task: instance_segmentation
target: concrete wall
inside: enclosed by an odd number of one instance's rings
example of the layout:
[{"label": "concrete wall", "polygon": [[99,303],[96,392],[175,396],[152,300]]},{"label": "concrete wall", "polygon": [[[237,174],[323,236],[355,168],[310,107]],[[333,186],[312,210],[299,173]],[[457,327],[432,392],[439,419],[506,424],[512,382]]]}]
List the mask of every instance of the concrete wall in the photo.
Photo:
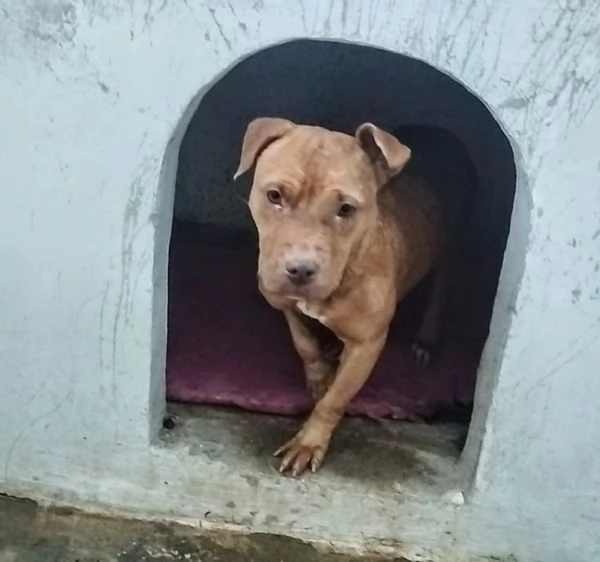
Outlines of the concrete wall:
[{"label": "concrete wall", "polygon": [[[517,192],[510,236],[489,340],[481,371],[474,421],[463,461],[474,477],[468,507],[453,525],[464,528],[458,546],[463,550],[512,551],[524,560],[597,560],[600,511],[600,376],[600,160],[596,141],[600,124],[600,15],[595,0],[549,3],[544,0],[358,2],[334,2],[267,0],[256,2],[68,1],[0,0],[0,232],[0,389],[0,481],[4,491],[109,503],[141,510],[170,497],[159,493],[161,454],[151,447],[163,406],[163,384],[167,245],[171,219],[178,145],[201,96],[226,69],[255,50],[296,37],[331,38],[374,45],[423,60],[460,81],[488,105],[510,139],[517,159]],[[172,489],[171,515],[191,509]],[[203,491],[218,485],[219,467],[214,467]],[[170,466],[174,472],[187,464],[182,452]],[[486,534],[490,524],[501,526],[502,533]]]}]

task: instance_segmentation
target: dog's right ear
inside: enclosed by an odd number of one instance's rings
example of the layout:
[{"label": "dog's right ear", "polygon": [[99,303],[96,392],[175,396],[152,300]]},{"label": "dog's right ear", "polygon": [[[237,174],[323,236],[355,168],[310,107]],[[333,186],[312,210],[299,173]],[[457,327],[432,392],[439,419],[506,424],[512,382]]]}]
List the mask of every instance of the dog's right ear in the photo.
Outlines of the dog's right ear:
[{"label": "dog's right ear", "polygon": [[253,166],[261,152],[271,143],[283,136],[296,126],[294,123],[288,120],[280,118],[264,117],[260,117],[255,119],[249,123],[244,136],[241,153],[239,166],[233,178],[235,180]]}]

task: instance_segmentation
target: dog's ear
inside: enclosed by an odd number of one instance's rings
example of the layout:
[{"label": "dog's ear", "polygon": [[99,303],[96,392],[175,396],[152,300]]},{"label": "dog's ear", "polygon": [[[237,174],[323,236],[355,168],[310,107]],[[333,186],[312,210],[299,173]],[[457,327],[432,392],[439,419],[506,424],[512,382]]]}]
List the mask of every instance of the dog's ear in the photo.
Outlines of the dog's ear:
[{"label": "dog's ear", "polygon": [[356,129],[355,137],[363,149],[368,155],[375,165],[380,168],[386,177],[386,180],[397,174],[403,169],[410,159],[411,155],[411,150],[392,135],[375,126],[373,123],[364,123]]},{"label": "dog's ear", "polygon": [[280,118],[264,117],[260,117],[255,119],[248,124],[243,141],[240,159],[239,166],[234,176],[234,180],[244,173],[254,165],[259,155],[269,144],[282,137],[296,126],[294,123],[288,120]]}]

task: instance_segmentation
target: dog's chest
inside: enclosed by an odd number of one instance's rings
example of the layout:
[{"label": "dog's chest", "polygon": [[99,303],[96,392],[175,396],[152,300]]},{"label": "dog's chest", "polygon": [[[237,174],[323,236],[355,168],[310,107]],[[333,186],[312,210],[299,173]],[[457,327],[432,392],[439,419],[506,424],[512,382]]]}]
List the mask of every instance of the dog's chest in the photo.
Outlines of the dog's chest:
[{"label": "dog's chest", "polygon": [[323,315],[320,314],[315,310],[309,306],[305,299],[298,299],[296,302],[296,306],[299,311],[306,316],[318,321],[322,324],[326,326],[327,324],[327,318]]}]

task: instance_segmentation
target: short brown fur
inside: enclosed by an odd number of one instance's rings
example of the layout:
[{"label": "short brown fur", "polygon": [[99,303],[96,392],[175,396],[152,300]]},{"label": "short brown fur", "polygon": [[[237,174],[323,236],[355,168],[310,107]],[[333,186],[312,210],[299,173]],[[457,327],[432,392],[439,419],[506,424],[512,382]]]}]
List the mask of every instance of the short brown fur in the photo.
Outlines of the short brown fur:
[{"label": "short brown fur", "polygon": [[[349,403],[367,380],[386,342],[389,326],[399,301],[435,267],[442,264],[446,239],[440,205],[434,196],[415,175],[401,172],[410,159],[410,150],[389,134],[369,123],[360,126],[354,137],[317,127],[296,125],[284,119],[258,118],[248,126],[237,176],[256,164],[249,204],[259,235],[259,287],[267,302],[283,312],[288,322],[294,344],[304,363],[307,383],[315,402],[312,414],[297,435],[275,453],[282,458],[280,469],[299,476],[307,467],[314,471],[321,465],[331,438]],[[419,336],[430,344],[435,340],[443,290],[443,277],[439,275]],[[324,353],[316,336],[305,319],[305,315],[315,318],[332,331],[343,344],[341,355],[333,361]],[[297,263],[311,272],[310,281],[299,285],[289,272],[298,272]],[[423,350],[417,348],[418,357],[423,357]]]}]

